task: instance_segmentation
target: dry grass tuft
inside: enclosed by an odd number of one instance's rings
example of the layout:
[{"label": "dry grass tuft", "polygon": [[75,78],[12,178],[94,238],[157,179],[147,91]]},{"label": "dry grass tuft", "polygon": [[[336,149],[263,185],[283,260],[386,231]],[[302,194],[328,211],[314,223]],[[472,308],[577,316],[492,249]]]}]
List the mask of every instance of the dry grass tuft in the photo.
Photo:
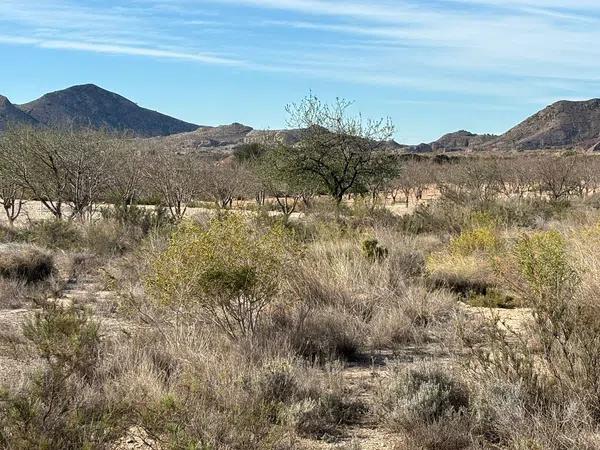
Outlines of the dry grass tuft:
[{"label": "dry grass tuft", "polygon": [[46,280],[54,274],[55,268],[53,257],[48,253],[35,246],[20,244],[4,244],[0,246],[0,277],[13,280],[18,280],[27,283],[32,283]]}]

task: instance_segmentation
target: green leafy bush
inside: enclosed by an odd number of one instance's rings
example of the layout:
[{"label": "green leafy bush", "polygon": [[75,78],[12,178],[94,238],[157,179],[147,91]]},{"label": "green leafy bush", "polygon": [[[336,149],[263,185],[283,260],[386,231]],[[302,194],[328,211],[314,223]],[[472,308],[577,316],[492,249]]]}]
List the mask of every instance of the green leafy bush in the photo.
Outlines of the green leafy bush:
[{"label": "green leafy bush", "polygon": [[27,230],[28,241],[40,246],[55,249],[69,250],[78,248],[82,245],[83,237],[83,233],[73,222],[56,219],[51,219],[32,223]]},{"label": "green leafy bush", "polygon": [[236,215],[228,215],[211,220],[206,230],[196,223],[186,222],[173,233],[168,246],[152,263],[152,272],[146,281],[147,288],[154,298],[164,305],[183,304],[198,306],[207,313],[207,318],[232,337],[252,334],[258,324],[261,314],[279,291],[280,278],[284,271],[290,242],[282,226],[274,226],[263,232],[252,228],[244,218]]},{"label": "green leafy bush", "polygon": [[579,278],[577,273],[570,263],[567,251],[567,244],[565,239],[558,231],[550,231],[522,237],[515,247],[515,253],[519,269],[524,282],[524,293],[529,300],[537,303],[550,301],[559,302],[573,297]]},{"label": "green leafy bush", "polygon": [[450,253],[467,256],[477,252],[482,252],[490,254],[495,254],[502,246],[502,242],[496,231],[492,227],[486,226],[482,226],[463,231],[460,235],[453,239],[450,244]]}]

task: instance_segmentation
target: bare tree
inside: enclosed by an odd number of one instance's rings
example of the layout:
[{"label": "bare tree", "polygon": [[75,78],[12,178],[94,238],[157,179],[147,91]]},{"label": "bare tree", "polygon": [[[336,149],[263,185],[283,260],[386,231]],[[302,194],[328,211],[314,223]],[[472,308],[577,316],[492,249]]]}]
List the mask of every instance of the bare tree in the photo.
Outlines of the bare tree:
[{"label": "bare tree", "polygon": [[144,183],[144,162],[146,155],[140,144],[134,141],[120,141],[116,146],[113,155],[113,159],[110,171],[111,175],[109,180],[108,191],[106,195],[111,201],[125,208],[132,206],[139,197],[143,189]]},{"label": "bare tree", "polygon": [[167,208],[173,220],[179,221],[184,217],[189,204],[198,192],[198,179],[202,173],[198,161],[191,156],[175,154],[167,150],[159,149],[147,154],[145,160],[144,177],[151,191],[156,193]]},{"label": "bare tree", "polygon": [[82,131],[75,133],[70,133],[64,136],[66,141],[65,154],[63,161],[67,179],[67,196],[65,200],[71,207],[71,216],[81,218],[91,218],[94,212],[94,208],[109,184],[112,174],[112,164],[115,159],[115,150],[119,142],[120,137],[101,132],[91,131]]},{"label": "bare tree", "polygon": [[545,194],[553,201],[557,201],[567,197],[577,190],[578,185],[581,183],[581,175],[578,170],[580,167],[578,157],[574,155],[568,156],[544,155],[536,159],[536,169],[535,173],[539,183],[540,191]]},{"label": "bare tree", "polygon": [[508,198],[514,198],[521,200],[534,189],[535,180],[532,159],[527,156],[518,156],[499,159],[496,162],[498,167],[496,171],[500,192]]},{"label": "bare tree", "polygon": [[22,211],[22,207],[24,203],[24,191],[8,177],[8,175],[0,173],[0,200],[10,226],[12,227]]},{"label": "bare tree", "polygon": [[396,203],[399,194],[403,195],[406,207],[408,208],[411,194],[415,196],[415,200],[421,200],[424,191],[429,185],[433,184],[433,176],[431,168],[431,164],[429,161],[411,160],[403,163],[397,176],[389,183],[389,191],[391,195],[393,203]]},{"label": "bare tree", "polygon": [[286,221],[295,211],[304,194],[308,191],[302,177],[283,162],[279,155],[280,151],[288,151],[283,150],[279,147],[273,147],[264,154],[258,163],[254,165],[254,170],[260,180],[267,194],[275,198],[276,204]]},{"label": "bare tree", "polygon": [[459,162],[446,166],[443,171],[438,171],[439,178],[437,182],[438,187],[443,196],[453,201],[460,203],[468,203],[472,202],[479,203],[493,200],[500,190],[500,187],[496,173],[497,167],[493,160],[481,157],[465,157]]},{"label": "bare tree", "polygon": [[0,160],[2,165],[12,176],[17,185],[33,198],[39,200],[56,218],[61,218],[63,214],[63,204],[67,194],[67,177],[63,167],[62,160],[63,146],[55,133],[45,130],[41,130],[28,127],[21,128],[9,128],[3,135],[0,146]]},{"label": "bare tree", "polygon": [[11,176],[16,186],[26,195],[38,200],[57,218],[63,218],[65,203],[71,207],[71,217],[81,217],[91,213],[93,206],[104,189],[109,173],[108,167],[112,157],[111,149],[116,137],[100,131],[80,131],[66,130],[60,131],[27,127],[7,129],[0,142],[0,163]]},{"label": "bare tree", "polygon": [[225,160],[212,165],[204,165],[202,184],[200,188],[201,193],[215,204],[220,209],[226,209],[232,207],[234,199],[245,196],[252,187],[252,179],[250,171],[243,165],[230,160]]}]

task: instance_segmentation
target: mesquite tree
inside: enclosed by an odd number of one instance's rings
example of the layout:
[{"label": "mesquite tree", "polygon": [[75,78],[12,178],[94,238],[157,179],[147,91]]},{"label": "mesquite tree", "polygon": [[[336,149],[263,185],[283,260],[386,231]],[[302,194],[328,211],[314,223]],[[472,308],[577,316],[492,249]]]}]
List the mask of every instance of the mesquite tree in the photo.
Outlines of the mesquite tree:
[{"label": "mesquite tree", "polygon": [[110,174],[109,166],[113,158],[112,153],[117,137],[101,131],[81,130],[54,130],[29,127],[9,128],[0,139],[0,164],[11,177],[13,183],[23,194],[40,201],[56,218],[61,218],[65,215],[64,205],[70,206],[70,217],[84,217],[92,212],[94,204],[98,202],[107,185]]},{"label": "mesquite tree", "polygon": [[386,152],[386,144],[392,136],[394,129],[390,119],[363,120],[362,116],[351,116],[348,111],[352,103],[343,99],[338,99],[331,105],[323,103],[316,97],[311,94],[298,103],[289,105],[286,109],[289,115],[288,124],[292,127],[302,129],[300,141],[295,146],[282,146],[279,154],[282,165],[288,166],[289,170],[300,175],[312,185],[316,179],[323,191],[331,195],[339,206],[345,195],[351,192],[359,185],[369,185],[384,173],[388,174],[390,168],[395,162]]}]

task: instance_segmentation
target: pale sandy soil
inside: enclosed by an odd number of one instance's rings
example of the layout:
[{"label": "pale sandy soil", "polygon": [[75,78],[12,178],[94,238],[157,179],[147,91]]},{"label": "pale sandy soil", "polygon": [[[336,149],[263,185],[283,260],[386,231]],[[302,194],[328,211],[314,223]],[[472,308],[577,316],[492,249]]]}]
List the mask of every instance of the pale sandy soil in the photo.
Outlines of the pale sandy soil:
[{"label": "pale sandy soil", "polygon": [[[396,203],[393,203],[391,197],[382,202],[390,211],[399,216],[412,213],[418,204],[426,204],[440,195],[436,189],[429,189],[424,192],[423,198],[419,201],[413,197],[410,198],[408,205],[399,196]],[[32,221],[36,221],[53,218],[52,214],[41,202],[32,200],[24,203],[21,214],[17,220],[16,225],[22,225]],[[198,215],[209,213],[215,209],[196,207],[189,207],[186,212],[186,216],[191,217]],[[253,207],[256,203],[252,201],[234,201],[233,210],[243,210],[247,207]],[[100,210],[110,205],[98,205],[94,214],[94,218],[100,217]],[[0,210],[0,224],[6,224],[7,220],[3,210]],[[291,217],[297,219],[302,217],[304,213],[296,212]],[[64,209],[64,213],[67,218],[71,211],[65,204]],[[271,211],[270,214],[275,215],[280,213],[277,211]],[[352,205],[353,201],[346,201],[347,204]],[[270,203],[275,201],[271,198]],[[151,206],[145,206],[149,208],[154,208]]]}]

